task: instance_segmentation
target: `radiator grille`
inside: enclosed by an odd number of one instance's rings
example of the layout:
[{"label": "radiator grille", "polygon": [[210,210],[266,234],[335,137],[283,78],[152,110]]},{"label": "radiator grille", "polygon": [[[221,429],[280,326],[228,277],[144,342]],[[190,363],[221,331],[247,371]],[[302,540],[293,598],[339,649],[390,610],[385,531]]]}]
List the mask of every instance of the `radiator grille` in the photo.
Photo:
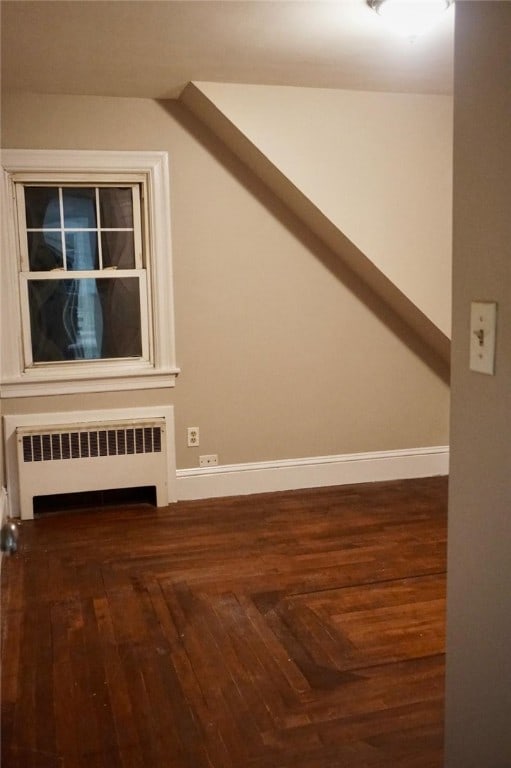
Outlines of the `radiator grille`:
[{"label": "radiator grille", "polygon": [[42,432],[35,434],[24,435],[22,439],[23,452],[23,462],[53,461],[66,459],[89,458],[145,453],[160,453],[162,449],[162,426],[120,426],[114,425],[109,427],[76,429],[61,431]]}]

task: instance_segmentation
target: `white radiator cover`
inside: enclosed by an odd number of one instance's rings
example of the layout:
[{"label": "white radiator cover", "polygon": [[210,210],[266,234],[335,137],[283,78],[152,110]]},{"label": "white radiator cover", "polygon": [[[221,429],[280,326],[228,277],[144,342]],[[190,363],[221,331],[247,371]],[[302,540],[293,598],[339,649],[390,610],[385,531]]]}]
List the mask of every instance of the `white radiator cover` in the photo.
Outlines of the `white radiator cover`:
[{"label": "white radiator cover", "polygon": [[4,417],[5,427],[8,488],[13,514],[25,519],[33,519],[33,500],[35,496],[153,485],[156,489],[157,505],[162,507],[176,499],[173,407],[162,407],[27,415]]}]

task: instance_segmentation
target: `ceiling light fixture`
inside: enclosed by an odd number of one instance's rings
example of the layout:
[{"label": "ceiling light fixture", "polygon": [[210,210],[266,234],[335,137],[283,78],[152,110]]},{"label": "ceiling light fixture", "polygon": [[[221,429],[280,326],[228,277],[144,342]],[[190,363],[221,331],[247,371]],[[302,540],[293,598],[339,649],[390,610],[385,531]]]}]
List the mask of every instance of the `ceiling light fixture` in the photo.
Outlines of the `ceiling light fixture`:
[{"label": "ceiling light fixture", "polygon": [[367,0],[367,4],[381,17],[388,27],[402,36],[413,40],[420,34],[426,31],[436,24],[448,8],[453,4],[454,0]]}]

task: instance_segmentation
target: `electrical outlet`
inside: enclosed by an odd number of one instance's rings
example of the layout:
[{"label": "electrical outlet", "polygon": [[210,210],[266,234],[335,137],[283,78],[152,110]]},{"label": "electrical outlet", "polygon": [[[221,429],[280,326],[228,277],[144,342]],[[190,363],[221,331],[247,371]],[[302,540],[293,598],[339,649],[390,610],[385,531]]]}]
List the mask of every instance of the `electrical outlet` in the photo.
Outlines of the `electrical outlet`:
[{"label": "electrical outlet", "polygon": [[187,430],[187,443],[188,447],[195,447],[199,446],[199,427],[189,427]]},{"label": "electrical outlet", "polygon": [[208,455],[201,455],[199,458],[199,466],[201,467],[214,466],[218,465],[218,455],[214,454]]}]

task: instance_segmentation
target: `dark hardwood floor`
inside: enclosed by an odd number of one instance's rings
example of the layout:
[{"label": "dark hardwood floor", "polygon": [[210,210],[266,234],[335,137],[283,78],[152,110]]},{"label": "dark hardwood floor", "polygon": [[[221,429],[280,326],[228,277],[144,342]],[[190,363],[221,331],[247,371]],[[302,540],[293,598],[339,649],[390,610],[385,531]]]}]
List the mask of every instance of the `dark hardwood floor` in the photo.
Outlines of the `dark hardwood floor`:
[{"label": "dark hardwood floor", "polygon": [[447,479],[435,478],[183,503],[159,510],[141,504],[47,516],[21,524],[21,553],[4,561],[2,571],[2,767],[9,768],[438,768],[442,767]]}]

